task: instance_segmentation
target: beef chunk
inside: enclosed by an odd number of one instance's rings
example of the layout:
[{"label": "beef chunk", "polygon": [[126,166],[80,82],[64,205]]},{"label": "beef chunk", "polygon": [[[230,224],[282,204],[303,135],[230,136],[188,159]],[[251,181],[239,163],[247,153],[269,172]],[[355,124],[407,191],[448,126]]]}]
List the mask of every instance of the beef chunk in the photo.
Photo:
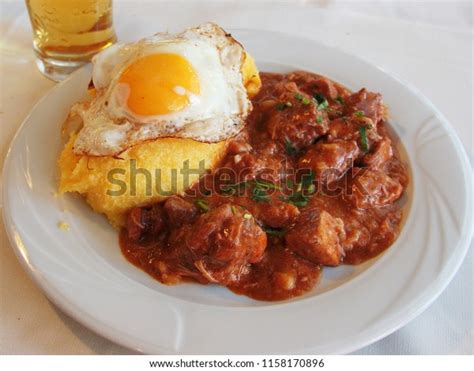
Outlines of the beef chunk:
[{"label": "beef chunk", "polygon": [[322,93],[322,95],[328,99],[334,100],[338,97],[338,92],[336,88],[334,83],[328,79],[323,77],[321,77],[314,82],[315,88],[315,90]]},{"label": "beef chunk", "polygon": [[345,114],[350,115],[354,113],[359,111],[363,112],[364,116],[370,119],[375,126],[384,117],[385,111],[384,107],[382,103],[382,98],[381,94],[369,92],[364,88],[349,96],[346,100],[345,110]]},{"label": "beef chunk", "polygon": [[372,151],[364,156],[363,162],[366,166],[377,169],[382,167],[385,163],[393,157],[393,152],[391,144],[391,141],[387,136],[380,141],[376,143]]},{"label": "beef chunk", "polygon": [[338,118],[330,121],[328,132],[328,140],[330,141],[338,139],[343,140],[356,140],[361,145],[360,132],[360,128],[364,126],[366,129],[366,133],[369,144],[380,141],[382,138],[379,134],[375,125],[372,125],[372,121],[365,117],[351,116],[353,117],[348,117]]},{"label": "beef chunk", "polygon": [[[234,183],[252,180],[258,177],[273,182],[278,182],[284,170],[282,162],[274,156],[258,156],[253,153],[245,152],[243,153],[239,153],[233,156],[230,156],[224,164],[223,169],[226,169],[229,175],[229,181]],[[231,173],[228,169],[232,169]]]},{"label": "beef chunk", "polygon": [[357,174],[351,187],[351,193],[346,196],[358,209],[367,209],[375,207],[381,207],[393,203],[402,195],[403,187],[397,180],[393,179],[382,171],[363,168]]},{"label": "beef chunk", "polygon": [[[355,217],[345,218],[345,224],[346,238],[344,241],[344,250],[346,251],[363,247],[369,244],[371,239],[371,234],[369,230]],[[361,212],[358,210],[354,210],[354,213]]]},{"label": "beef chunk", "polygon": [[298,160],[298,169],[311,169],[315,175],[315,177],[318,181],[327,182],[331,182],[337,180],[343,176],[347,169],[349,169],[352,165],[352,160],[356,160],[359,153],[359,149],[357,143],[354,141],[347,141],[338,140],[331,142],[319,142],[309,148],[309,150]]},{"label": "beef chunk", "polygon": [[165,224],[164,216],[161,204],[157,204],[149,207],[138,207],[134,208],[128,213],[126,221],[126,229],[128,237],[131,241],[143,241],[151,237],[155,237],[163,231]]},{"label": "beef chunk", "polygon": [[[242,207],[250,212],[260,225],[264,225],[274,228],[286,228],[292,226],[300,214],[299,208],[292,204],[279,200],[276,193],[275,196],[269,195],[271,202],[256,202],[246,195],[236,196],[232,197],[232,203],[233,203]],[[220,205],[229,202],[229,196],[223,195],[222,196],[213,198],[213,205]]]},{"label": "beef chunk", "polygon": [[339,218],[334,217],[326,211],[317,209],[307,209],[300,215],[294,228],[289,231],[286,236],[286,241],[289,248],[294,252],[304,258],[316,264],[335,266],[339,265],[344,254],[342,243],[345,238],[344,225],[343,221]]},{"label": "beef chunk", "polygon": [[300,212],[298,208],[291,204],[277,200],[273,200],[271,204],[265,204],[252,202],[252,203],[246,206],[260,223],[275,228],[284,228],[293,224],[299,216]]},{"label": "beef chunk", "polygon": [[238,293],[247,295],[258,300],[281,300],[300,295],[311,289],[316,283],[320,274],[320,268],[316,265],[292,253],[289,249],[276,248],[266,249],[263,260],[256,264],[252,265],[249,274],[245,275],[237,285],[228,287],[232,290]]},{"label": "beef chunk", "polygon": [[195,205],[178,196],[170,196],[164,203],[163,207],[168,220],[168,222],[171,228],[175,228],[179,227],[184,224],[191,223],[195,218],[197,213],[197,209]]},{"label": "beef chunk", "polygon": [[304,91],[310,94],[319,93],[328,99],[333,100],[339,95],[338,89],[334,83],[326,77],[320,76],[313,74],[309,74],[304,71],[295,71],[289,75],[289,78],[297,84]]},{"label": "beef chunk", "polygon": [[267,127],[267,131],[271,138],[286,147],[290,146],[296,150],[300,150],[310,145],[320,136],[325,134],[328,129],[328,122],[326,112],[317,110],[317,106],[312,97],[297,90],[290,92],[286,92],[280,95],[279,102],[272,111],[268,113]]},{"label": "beef chunk", "polygon": [[354,122],[348,121],[348,118],[339,118],[330,121],[328,131],[328,140],[353,140],[357,138],[358,132],[359,124]]},{"label": "beef chunk", "polygon": [[249,264],[258,262],[262,259],[267,241],[265,232],[257,225],[255,219],[244,209],[238,206],[228,204],[224,204],[204,214],[200,215],[194,224],[183,226],[172,232],[168,241],[170,249],[175,249],[182,257],[180,261],[186,261],[194,266],[194,271],[198,271],[208,282],[217,282],[225,285],[238,280],[242,273]]}]

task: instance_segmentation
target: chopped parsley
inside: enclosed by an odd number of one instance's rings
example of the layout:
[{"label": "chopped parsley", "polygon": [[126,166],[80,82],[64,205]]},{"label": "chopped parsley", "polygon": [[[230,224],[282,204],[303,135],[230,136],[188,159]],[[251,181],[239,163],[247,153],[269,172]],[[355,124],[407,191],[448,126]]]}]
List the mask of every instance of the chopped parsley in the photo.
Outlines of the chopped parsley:
[{"label": "chopped parsley", "polygon": [[286,137],[284,143],[285,151],[289,156],[293,156],[297,154],[298,152],[297,148],[295,147],[291,141],[287,138]]},{"label": "chopped parsley", "polygon": [[301,185],[303,189],[305,189],[312,185],[315,178],[315,176],[313,172],[311,171],[308,173],[303,175],[301,181]]},{"label": "chopped parsley", "polygon": [[282,197],[281,200],[294,205],[295,206],[299,207],[303,207],[307,205],[309,201],[309,197],[302,192],[300,191],[301,192],[296,192],[291,195],[287,197]]},{"label": "chopped parsley", "polygon": [[261,179],[256,179],[252,182],[254,185],[254,187],[259,189],[266,190],[274,189],[275,190],[279,190],[280,188],[279,186],[274,183]]},{"label": "chopped parsley", "polygon": [[365,113],[363,111],[359,110],[360,111],[357,111],[353,114],[357,117],[364,117],[365,115]]},{"label": "chopped parsley", "polygon": [[269,202],[270,198],[267,192],[270,190],[281,190],[280,186],[274,183],[261,179],[253,179],[255,180],[244,181],[239,183],[226,185],[226,188],[222,190],[225,194],[233,195],[242,190],[246,188],[251,188],[251,194],[250,198],[257,202]]},{"label": "chopped parsley", "polygon": [[320,111],[328,108],[329,106],[329,104],[326,98],[323,94],[319,93],[315,93],[314,95],[313,93],[313,98],[315,99],[318,104],[317,106],[317,110]]},{"label": "chopped parsley", "polygon": [[232,184],[226,184],[222,190],[223,193],[229,195],[233,195],[239,192],[246,187],[247,183],[246,181],[243,181],[238,183]]},{"label": "chopped parsley", "polygon": [[303,207],[307,205],[309,201],[309,197],[308,194],[312,194],[316,191],[316,187],[313,183],[314,179],[314,173],[311,172],[302,176],[301,182],[296,185],[296,190],[294,190],[292,194],[288,196],[281,196],[280,199],[285,202],[290,203],[298,207]]},{"label": "chopped parsley", "polygon": [[266,201],[267,196],[266,192],[270,190],[280,190],[281,188],[280,186],[274,183],[261,179],[256,179],[248,181],[244,181],[234,184],[226,184],[222,192],[229,195],[233,195],[242,190],[248,187],[252,189],[252,196],[251,198],[257,201]]},{"label": "chopped parsley", "polygon": [[256,179],[254,180],[249,182],[253,187],[251,197],[251,199],[257,202],[269,202],[270,198],[267,192],[270,190],[280,190],[281,188],[277,185],[271,182],[264,180],[260,179]]},{"label": "chopped parsley", "polygon": [[295,93],[294,96],[295,99],[299,101],[302,101],[304,97],[303,96],[301,93]]},{"label": "chopped parsley", "polygon": [[278,236],[282,236],[286,234],[286,230],[282,229],[276,229],[268,227],[264,227],[263,230],[269,235]]},{"label": "chopped parsley", "polygon": [[364,152],[368,152],[369,148],[369,144],[367,134],[367,127],[365,126],[361,126],[359,129],[360,138],[361,142],[362,149]]},{"label": "chopped parsley", "polygon": [[312,100],[309,98],[305,96],[300,93],[295,93],[294,95],[295,99],[299,101],[304,105],[308,105],[312,103]]},{"label": "chopped parsley", "polygon": [[304,207],[308,204],[309,200],[309,198],[308,196],[303,194],[304,193],[297,193],[289,197],[289,202],[298,207]]},{"label": "chopped parsley", "polygon": [[281,102],[277,103],[276,108],[277,110],[282,111],[286,109],[287,108],[292,107],[292,103],[288,101],[286,102]]},{"label": "chopped parsley", "polygon": [[319,125],[320,124],[323,122],[323,116],[318,116],[316,121]]},{"label": "chopped parsley", "polygon": [[324,101],[318,104],[317,109],[319,111],[321,111],[327,109],[329,106],[329,104],[327,100],[325,99]]},{"label": "chopped parsley", "polygon": [[301,102],[302,102],[303,105],[308,105],[312,103],[312,102],[309,98],[305,97],[304,97]]},{"label": "chopped parsley", "polygon": [[326,100],[325,96],[323,94],[319,93],[315,93],[314,95],[313,93],[313,97],[318,103],[319,104],[320,104]]},{"label": "chopped parsley", "polygon": [[196,206],[202,211],[205,212],[209,211],[209,206],[207,201],[203,199],[199,199],[195,200],[195,202]]},{"label": "chopped parsley", "polygon": [[342,105],[343,103],[344,105],[344,99],[343,97],[338,95],[335,99],[335,101]]},{"label": "chopped parsley", "polygon": [[254,188],[252,191],[251,199],[254,201],[259,202],[269,202],[270,200],[270,199],[267,193],[267,190],[258,188]]}]

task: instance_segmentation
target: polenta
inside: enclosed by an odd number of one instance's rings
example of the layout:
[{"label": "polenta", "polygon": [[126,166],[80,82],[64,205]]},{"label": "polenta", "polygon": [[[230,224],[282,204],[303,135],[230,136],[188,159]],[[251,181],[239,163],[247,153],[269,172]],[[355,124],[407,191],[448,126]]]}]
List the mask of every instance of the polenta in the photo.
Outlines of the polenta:
[{"label": "polenta", "polygon": [[[186,165],[191,169],[200,170],[189,175],[189,185],[197,181],[202,173],[213,168],[225,152],[226,142],[221,142],[209,144],[195,141],[190,139],[172,138],[164,138],[139,144],[124,152],[117,158],[108,156],[98,157],[73,154],[73,145],[76,135],[72,135],[61,154],[59,160],[60,179],[59,186],[59,192],[77,192],[84,196],[87,201],[96,212],[105,214],[113,226],[120,228],[124,223],[126,211],[136,206],[150,204],[161,200],[171,193],[181,194],[185,189],[185,178],[181,173]],[[151,176],[144,175],[147,170]],[[127,185],[124,190],[123,184]]]}]

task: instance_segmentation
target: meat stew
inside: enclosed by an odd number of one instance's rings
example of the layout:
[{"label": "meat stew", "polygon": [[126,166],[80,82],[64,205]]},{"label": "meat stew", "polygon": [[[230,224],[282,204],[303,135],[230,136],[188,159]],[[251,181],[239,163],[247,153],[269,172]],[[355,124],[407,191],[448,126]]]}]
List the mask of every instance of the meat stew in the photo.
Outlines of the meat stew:
[{"label": "meat stew", "polygon": [[399,235],[402,216],[402,206],[399,200],[408,185],[407,166],[402,162],[386,125],[387,114],[381,95],[362,89],[354,93],[325,77],[304,71],[298,71],[287,74],[261,73],[263,85],[258,95],[252,99],[253,110],[243,131],[229,141],[225,157],[213,172],[206,175],[183,196],[173,196],[160,203],[131,210],[120,238],[122,251],[128,260],[165,284],[174,284],[185,281],[225,285],[232,291],[260,300],[282,300],[301,295],[310,290],[317,284],[323,266],[337,266],[341,264],[359,264],[378,255],[390,246]]}]

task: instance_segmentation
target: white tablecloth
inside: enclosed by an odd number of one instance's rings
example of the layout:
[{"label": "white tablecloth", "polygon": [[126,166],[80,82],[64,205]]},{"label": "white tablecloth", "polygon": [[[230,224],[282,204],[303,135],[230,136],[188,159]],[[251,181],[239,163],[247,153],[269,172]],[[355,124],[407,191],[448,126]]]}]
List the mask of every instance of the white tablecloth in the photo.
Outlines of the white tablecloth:
[{"label": "white tablecloth", "polygon": [[[210,20],[216,21],[225,27],[241,27],[271,29],[312,37],[323,42],[356,54],[410,82],[425,94],[442,111],[458,132],[471,158],[473,154],[472,115],[472,72],[473,22],[472,3],[437,2],[395,3],[321,1],[268,2],[232,1],[209,3],[198,2],[116,1],[114,5],[116,30],[120,39],[127,40],[131,29],[134,35],[146,35],[161,30],[171,29],[176,30]],[[4,354],[129,354],[129,351],[95,334],[61,312],[48,301],[20,267],[8,243],[2,223],[0,223],[0,352]],[[356,354],[473,354],[473,253],[471,249],[460,270],[446,290],[429,309],[405,327],[384,339],[361,350]],[[1,1],[0,6],[0,161],[1,165],[13,135],[36,101],[56,84],[39,75],[34,64],[29,23],[23,1]]]}]

